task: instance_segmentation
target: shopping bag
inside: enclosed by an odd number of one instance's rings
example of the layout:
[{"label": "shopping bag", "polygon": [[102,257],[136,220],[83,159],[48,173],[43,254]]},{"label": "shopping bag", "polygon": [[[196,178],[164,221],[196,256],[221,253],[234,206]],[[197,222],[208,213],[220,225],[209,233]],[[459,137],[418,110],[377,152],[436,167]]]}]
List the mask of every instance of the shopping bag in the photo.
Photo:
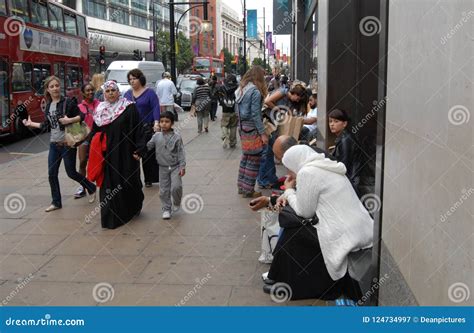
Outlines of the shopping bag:
[{"label": "shopping bag", "polygon": [[71,147],[75,147],[81,143],[86,139],[90,132],[90,129],[85,122],[81,121],[82,122],[77,122],[66,126],[65,129],[65,140],[68,146]]},{"label": "shopping bag", "polygon": [[299,136],[304,123],[304,117],[299,116],[295,116],[290,113],[289,112],[286,116],[285,120],[278,126],[278,136],[285,135],[291,136],[297,140],[299,139]]},{"label": "shopping bag", "polygon": [[272,253],[275,248],[278,241],[278,237],[280,232],[280,226],[278,220],[279,213],[271,211],[265,210],[261,212],[261,235],[262,239],[261,244],[261,253],[259,258],[259,262],[269,264],[273,261],[273,255]]}]

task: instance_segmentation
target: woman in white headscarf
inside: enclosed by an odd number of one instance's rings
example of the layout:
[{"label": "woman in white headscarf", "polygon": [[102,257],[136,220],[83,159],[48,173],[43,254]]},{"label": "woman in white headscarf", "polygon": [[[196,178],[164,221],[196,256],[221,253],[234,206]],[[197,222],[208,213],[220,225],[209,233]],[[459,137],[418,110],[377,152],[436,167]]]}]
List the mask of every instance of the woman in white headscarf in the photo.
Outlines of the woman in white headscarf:
[{"label": "woman in white headscarf", "polygon": [[303,145],[292,146],[285,152],[282,162],[290,172],[290,178],[285,182],[286,190],[278,202],[287,205],[280,214],[279,219],[280,224],[284,229],[274,253],[274,259],[268,277],[271,281],[287,283],[292,289],[292,299],[312,298],[333,299],[343,293],[355,300],[360,297],[360,290],[347,273],[348,268],[347,257],[350,252],[371,247],[373,238],[373,220],[358,198],[350,182],[345,175],[346,171],[344,164],[325,158],[324,154],[318,154],[310,147]]},{"label": "woman in white headscarf", "polygon": [[94,115],[94,125],[91,135],[92,139],[88,166],[87,170],[88,178],[96,182],[100,188],[101,214],[102,228],[114,229],[128,222],[141,211],[144,197],[140,175],[140,168],[139,159],[146,151],[146,144],[135,103],[131,102],[120,96],[120,91],[115,81],[107,81],[103,87],[105,100],[99,104]]}]

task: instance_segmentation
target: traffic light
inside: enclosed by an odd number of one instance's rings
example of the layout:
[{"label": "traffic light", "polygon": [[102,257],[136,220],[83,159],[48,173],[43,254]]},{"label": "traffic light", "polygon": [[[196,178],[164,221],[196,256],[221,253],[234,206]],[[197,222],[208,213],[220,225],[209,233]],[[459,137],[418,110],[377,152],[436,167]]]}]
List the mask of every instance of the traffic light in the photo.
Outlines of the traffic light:
[{"label": "traffic light", "polygon": [[135,49],[134,51],[133,49],[133,56],[134,60],[140,60],[141,58],[141,53],[139,49]]},{"label": "traffic light", "polygon": [[260,49],[264,48],[263,47],[263,42],[264,41],[260,40]]},{"label": "traffic light", "polygon": [[105,65],[105,46],[100,46],[99,49],[99,64],[102,65],[100,66]]}]

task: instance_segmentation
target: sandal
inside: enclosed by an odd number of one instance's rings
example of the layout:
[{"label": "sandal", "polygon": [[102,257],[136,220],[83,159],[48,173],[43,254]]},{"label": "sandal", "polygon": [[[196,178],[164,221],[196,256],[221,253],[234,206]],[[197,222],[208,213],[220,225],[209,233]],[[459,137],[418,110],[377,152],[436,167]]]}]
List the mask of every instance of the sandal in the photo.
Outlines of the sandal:
[{"label": "sandal", "polygon": [[243,192],[242,197],[245,198],[257,198],[263,195],[262,194],[261,192],[257,192],[253,191],[254,192],[244,193]]}]

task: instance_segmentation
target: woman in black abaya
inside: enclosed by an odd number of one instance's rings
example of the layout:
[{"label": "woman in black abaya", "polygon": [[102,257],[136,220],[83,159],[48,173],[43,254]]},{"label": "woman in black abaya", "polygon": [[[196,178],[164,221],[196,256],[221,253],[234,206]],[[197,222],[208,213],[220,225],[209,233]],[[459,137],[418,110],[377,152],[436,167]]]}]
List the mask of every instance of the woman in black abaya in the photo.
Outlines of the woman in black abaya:
[{"label": "woman in black abaya", "polygon": [[96,180],[100,190],[101,223],[103,228],[114,229],[129,222],[132,218],[140,213],[144,198],[140,176],[140,170],[139,159],[146,150],[146,145],[137,110],[134,103],[120,97],[120,91],[115,81],[109,81],[104,84],[105,101],[100,103],[94,115],[94,123],[92,135],[90,158],[88,166],[88,177]]}]

